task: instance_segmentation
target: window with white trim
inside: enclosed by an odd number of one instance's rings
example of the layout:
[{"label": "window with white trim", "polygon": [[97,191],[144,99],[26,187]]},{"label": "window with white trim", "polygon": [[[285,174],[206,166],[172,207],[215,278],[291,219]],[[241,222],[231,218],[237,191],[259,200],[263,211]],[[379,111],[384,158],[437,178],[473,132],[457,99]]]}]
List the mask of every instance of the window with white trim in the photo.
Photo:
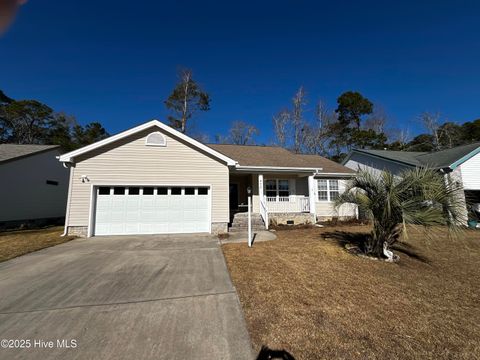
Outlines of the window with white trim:
[{"label": "window with white trim", "polygon": [[290,193],[289,180],[283,179],[269,179],[265,181],[265,195],[269,198],[289,197]]},{"label": "window with white trim", "polygon": [[334,201],[338,198],[340,193],[339,190],[339,184],[338,180],[330,179],[319,179],[317,180],[318,192],[318,200],[321,201]]},{"label": "window with white trim", "polygon": [[145,142],[147,146],[156,146],[165,147],[166,145],[166,137],[160,132],[151,132],[146,138]]}]

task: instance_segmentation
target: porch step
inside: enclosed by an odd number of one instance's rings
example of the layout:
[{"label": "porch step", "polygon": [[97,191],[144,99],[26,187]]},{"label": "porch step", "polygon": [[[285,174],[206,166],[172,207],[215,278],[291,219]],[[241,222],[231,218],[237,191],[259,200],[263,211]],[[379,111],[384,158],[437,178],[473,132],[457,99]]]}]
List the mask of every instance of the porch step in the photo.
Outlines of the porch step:
[{"label": "porch step", "polygon": [[[233,218],[228,231],[243,231],[248,230],[248,213],[238,213],[233,216]],[[266,228],[261,215],[257,213],[251,214],[252,224],[252,230],[256,231],[265,230]]]}]

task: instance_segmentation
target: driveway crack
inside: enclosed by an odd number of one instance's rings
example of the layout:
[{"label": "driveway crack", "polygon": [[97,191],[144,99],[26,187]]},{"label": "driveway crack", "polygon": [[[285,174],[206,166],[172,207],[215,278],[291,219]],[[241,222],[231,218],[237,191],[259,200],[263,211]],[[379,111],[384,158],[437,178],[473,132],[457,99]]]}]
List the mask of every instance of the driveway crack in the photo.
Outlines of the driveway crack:
[{"label": "driveway crack", "polygon": [[134,301],[114,302],[110,303],[88,304],[75,305],[62,307],[50,308],[27,310],[23,311],[1,312],[0,310],[0,315],[22,314],[49,311],[70,310],[68,309],[85,308],[93,307],[110,306],[123,305],[136,304],[176,300],[195,298],[220,295],[236,294],[236,290],[231,290],[224,292],[208,293],[192,295],[179,296],[175,297],[157,298],[141,300]]}]

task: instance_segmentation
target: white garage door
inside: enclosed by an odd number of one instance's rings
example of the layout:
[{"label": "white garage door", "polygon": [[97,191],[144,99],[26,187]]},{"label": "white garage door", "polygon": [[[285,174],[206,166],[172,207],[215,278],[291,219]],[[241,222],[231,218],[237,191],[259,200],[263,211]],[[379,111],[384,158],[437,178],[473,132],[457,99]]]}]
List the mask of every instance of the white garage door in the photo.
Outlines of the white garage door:
[{"label": "white garage door", "polygon": [[209,232],[210,216],[210,204],[209,188],[200,186],[183,187],[167,186],[147,186],[143,187],[133,186],[103,186],[97,188],[94,235],[150,234]]}]

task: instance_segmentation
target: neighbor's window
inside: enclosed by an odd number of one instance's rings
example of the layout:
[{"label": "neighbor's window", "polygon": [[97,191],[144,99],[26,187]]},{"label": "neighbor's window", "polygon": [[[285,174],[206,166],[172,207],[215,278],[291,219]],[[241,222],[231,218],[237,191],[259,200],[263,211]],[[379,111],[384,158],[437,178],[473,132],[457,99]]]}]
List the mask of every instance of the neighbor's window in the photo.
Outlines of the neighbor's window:
[{"label": "neighbor's window", "polygon": [[265,193],[267,197],[289,197],[290,193],[289,188],[289,180],[281,179],[273,179],[269,180],[266,180],[265,185]]},{"label": "neighbor's window", "polygon": [[338,180],[328,179],[330,180],[324,179],[319,179],[317,180],[318,188],[318,200],[321,201],[335,201],[339,196],[339,185]]}]

